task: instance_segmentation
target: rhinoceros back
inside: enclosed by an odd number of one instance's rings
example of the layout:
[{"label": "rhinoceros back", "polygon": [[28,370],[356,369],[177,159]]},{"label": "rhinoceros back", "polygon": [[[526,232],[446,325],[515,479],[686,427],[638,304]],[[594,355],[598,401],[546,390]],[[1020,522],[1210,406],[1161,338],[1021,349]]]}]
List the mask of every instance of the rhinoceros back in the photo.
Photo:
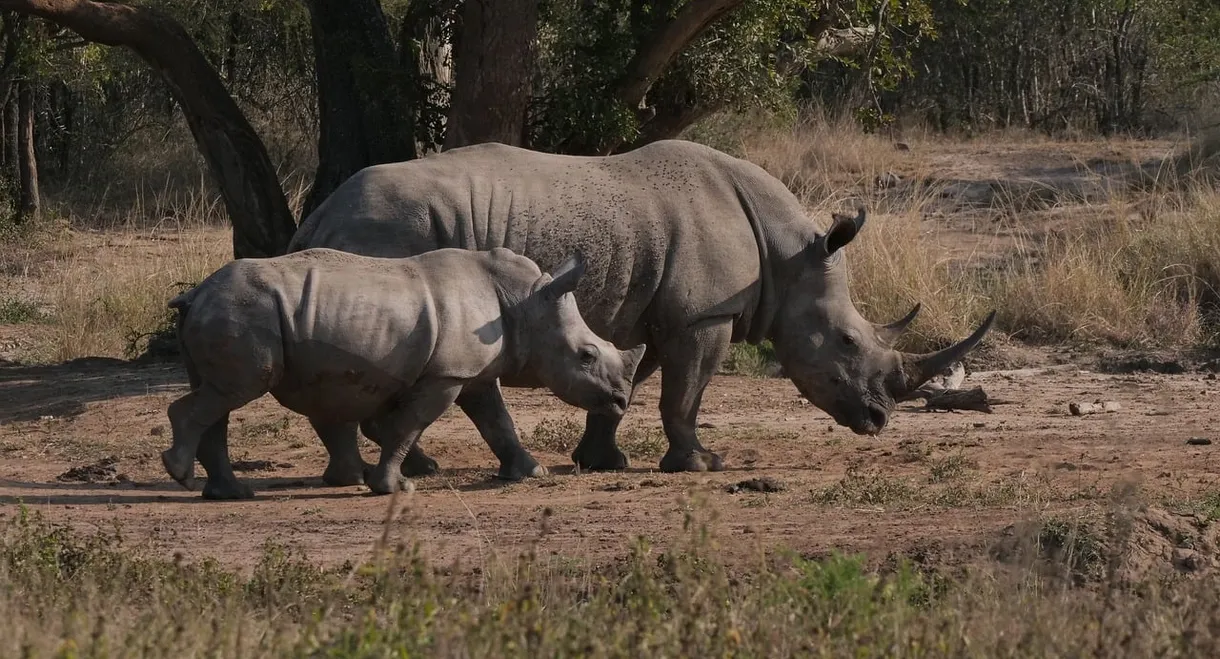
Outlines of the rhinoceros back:
[{"label": "rhinoceros back", "polygon": [[448,246],[479,251],[503,246],[532,259],[545,271],[550,271],[579,249],[588,261],[588,270],[576,293],[583,317],[594,331],[623,347],[651,339],[656,330],[689,325],[707,314],[748,318],[758,304],[762,258],[756,213],[742,205],[752,189],[763,203],[774,190],[758,190],[771,185],[791,199],[783,186],[756,167],[697,144],[669,140],[614,157],[582,157],[547,154],[496,144],[475,145],[408,162],[372,166],[351,177],[302,223],[288,250],[323,247],[376,256],[408,256]]}]

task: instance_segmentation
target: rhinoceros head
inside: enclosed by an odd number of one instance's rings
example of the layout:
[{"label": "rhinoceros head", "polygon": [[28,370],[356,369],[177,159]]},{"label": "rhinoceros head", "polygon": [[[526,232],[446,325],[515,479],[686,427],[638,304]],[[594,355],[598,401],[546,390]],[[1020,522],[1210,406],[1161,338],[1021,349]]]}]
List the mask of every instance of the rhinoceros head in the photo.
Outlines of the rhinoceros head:
[{"label": "rhinoceros head", "polygon": [[850,298],[842,248],[854,238],[866,219],[862,208],[855,217],[833,214],[834,223],[827,233],[817,238],[798,257],[787,293],[777,317],[773,337],[777,356],[784,370],[806,399],[833,417],[835,421],[859,434],[877,435],[886,425],[895,402],[965,355],[979,343],[994,322],[994,310],[970,337],[948,348],[928,355],[898,352],[891,346],[921,310],[918,304],[904,318],[888,325],[876,325],[862,317]]},{"label": "rhinoceros head", "polygon": [[535,285],[526,312],[528,330],[523,339],[528,342],[528,367],[537,377],[540,382],[566,403],[591,411],[620,417],[628,408],[633,377],[647,346],[641,345],[629,350],[620,350],[593,332],[582,318],[573,292],[585,270],[585,260],[578,254],[565,261],[550,277],[544,274]]}]

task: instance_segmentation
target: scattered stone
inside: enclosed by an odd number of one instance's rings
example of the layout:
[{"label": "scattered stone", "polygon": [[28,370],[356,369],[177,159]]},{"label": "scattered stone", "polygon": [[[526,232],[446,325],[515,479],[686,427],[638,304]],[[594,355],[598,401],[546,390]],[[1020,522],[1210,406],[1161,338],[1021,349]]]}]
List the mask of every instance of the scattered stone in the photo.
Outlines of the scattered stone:
[{"label": "scattered stone", "polygon": [[151,428],[149,432],[151,436],[159,437],[163,435],[165,430],[164,426],[158,425]]},{"label": "scattered stone", "polygon": [[621,480],[599,488],[602,491],[606,491],[610,492],[635,490],[639,486],[633,483]]},{"label": "scattered stone", "polygon": [[704,429],[712,429],[716,428],[715,424],[708,422],[703,422],[698,424],[698,427]]},{"label": "scattered stone", "polygon": [[647,480],[641,481],[640,484],[641,487],[664,487],[664,482],[658,480],[648,479]]},{"label": "scattered stone", "polygon": [[1194,446],[1204,446],[1212,444],[1212,440],[1208,438],[1202,437],[1191,437],[1186,440],[1186,444]]},{"label": "scattered stone", "polygon": [[1074,416],[1081,416],[1099,413],[1115,413],[1121,410],[1121,405],[1116,402],[1103,402],[1098,401],[1093,403],[1085,402],[1071,402],[1069,405],[1069,412]]},{"label": "scattered stone", "polygon": [[982,428],[986,427],[986,423],[984,422],[974,422],[973,425],[974,428]]},{"label": "scattered stone", "polygon": [[57,477],[60,482],[107,483],[113,484],[130,480],[126,475],[117,473],[118,458],[113,456],[107,456],[92,464],[72,468]]},{"label": "scattered stone", "polygon": [[731,494],[735,494],[744,491],[751,491],[769,493],[784,491],[785,487],[782,483],[770,477],[759,477],[745,480],[726,486],[725,491]]},{"label": "scattered stone", "polygon": [[904,142],[896,142],[894,145],[895,149],[899,151],[910,151],[910,145]]}]

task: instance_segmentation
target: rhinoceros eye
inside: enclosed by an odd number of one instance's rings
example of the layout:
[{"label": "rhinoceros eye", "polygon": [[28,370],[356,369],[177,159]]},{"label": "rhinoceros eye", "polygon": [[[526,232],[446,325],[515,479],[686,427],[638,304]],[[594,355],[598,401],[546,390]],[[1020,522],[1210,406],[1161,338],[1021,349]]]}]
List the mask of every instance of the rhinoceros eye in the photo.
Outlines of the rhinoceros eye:
[{"label": "rhinoceros eye", "polygon": [[854,337],[850,334],[842,334],[842,342],[846,345],[850,346],[855,345],[856,341]]},{"label": "rhinoceros eye", "polygon": [[578,355],[582,364],[587,366],[592,364],[597,359],[597,350],[593,347],[582,347],[579,351]]}]

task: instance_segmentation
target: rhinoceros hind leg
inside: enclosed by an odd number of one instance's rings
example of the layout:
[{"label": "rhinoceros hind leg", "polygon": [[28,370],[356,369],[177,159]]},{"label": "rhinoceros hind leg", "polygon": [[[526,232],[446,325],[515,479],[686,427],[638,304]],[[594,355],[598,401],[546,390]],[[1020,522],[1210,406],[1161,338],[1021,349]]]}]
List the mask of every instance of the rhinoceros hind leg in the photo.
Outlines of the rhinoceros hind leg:
[{"label": "rhinoceros hind leg", "polygon": [[660,463],[661,471],[721,471],[724,467],[722,459],[702,446],[697,437],[697,418],[703,394],[714,373],[728,353],[732,332],[731,319],[721,318],[703,322],[672,338],[660,352],[662,383],[660,407],[663,426],[670,446]]},{"label": "rhinoceros hind leg", "polygon": [[167,410],[174,438],[170,448],[162,452],[161,458],[166,471],[173,479],[189,489],[194,489],[194,464],[197,454],[208,437],[219,432],[223,443],[227,428],[228,413],[249,401],[231,400],[210,387],[203,386],[188,393],[172,403]]},{"label": "rhinoceros hind leg", "polygon": [[389,494],[395,491],[413,491],[411,483],[401,472],[404,460],[409,450],[418,440],[424,430],[443,414],[448,407],[453,404],[461,391],[461,386],[450,381],[419,383],[404,395],[386,414],[361,422],[361,430],[381,448],[379,463],[364,470],[365,483],[374,494]]},{"label": "rhinoceros hind leg", "polygon": [[358,422],[340,423],[328,423],[310,419],[310,423],[329,454],[329,462],[322,476],[323,483],[332,487],[359,485],[364,483],[364,471],[367,466],[360,454],[358,445],[359,435],[359,426]]},{"label": "rhinoceros hind leg", "polygon": [[[629,462],[628,457],[616,445],[616,434],[621,418],[591,412],[587,414],[585,430],[580,441],[571,456],[574,463],[581,469],[591,471],[615,471],[627,469]],[[640,384],[654,373],[658,367],[656,350],[650,349],[645,354],[643,360],[637,367],[633,382],[633,387],[629,400],[629,406]]]},{"label": "rhinoceros hind leg", "polygon": [[229,415],[226,413],[221,421],[215,423],[206,430],[198,450],[198,458],[208,475],[202,494],[204,498],[216,500],[248,499],[254,497],[253,489],[248,485],[239,481],[233,471],[227,448],[227,429]]},{"label": "rhinoceros hind leg", "polygon": [[501,463],[497,476],[501,479],[516,481],[531,477],[541,477],[548,473],[521,444],[511,416],[507,410],[498,381],[485,384],[472,385],[464,389],[456,401],[458,405],[474,424],[489,447]]}]

